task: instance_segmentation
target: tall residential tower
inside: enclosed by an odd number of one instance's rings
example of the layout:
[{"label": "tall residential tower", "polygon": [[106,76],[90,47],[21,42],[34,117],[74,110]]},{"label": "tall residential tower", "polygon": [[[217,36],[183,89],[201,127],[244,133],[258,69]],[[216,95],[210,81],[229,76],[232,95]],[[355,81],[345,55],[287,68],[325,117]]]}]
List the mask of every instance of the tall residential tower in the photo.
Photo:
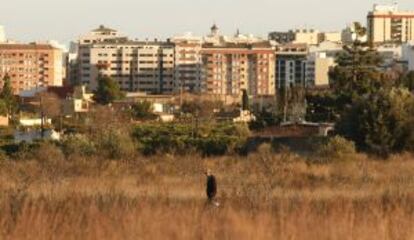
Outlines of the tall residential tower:
[{"label": "tall residential tower", "polygon": [[398,5],[396,3],[393,5],[374,5],[373,10],[369,12],[367,18],[368,36],[368,40],[372,43],[377,45],[387,43],[403,43],[414,39],[414,11],[402,11],[398,9]]}]

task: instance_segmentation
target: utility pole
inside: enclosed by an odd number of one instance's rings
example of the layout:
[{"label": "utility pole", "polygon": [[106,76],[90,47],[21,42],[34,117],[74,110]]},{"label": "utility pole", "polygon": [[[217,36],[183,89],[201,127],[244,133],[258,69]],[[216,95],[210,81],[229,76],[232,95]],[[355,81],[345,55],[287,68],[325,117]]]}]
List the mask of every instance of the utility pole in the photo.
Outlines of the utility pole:
[{"label": "utility pole", "polygon": [[39,95],[39,99],[40,97],[39,101],[40,99],[39,104],[40,109],[41,125],[41,137],[43,140],[44,136],[44,118],[43,103],[42,96],[40,92]]}]

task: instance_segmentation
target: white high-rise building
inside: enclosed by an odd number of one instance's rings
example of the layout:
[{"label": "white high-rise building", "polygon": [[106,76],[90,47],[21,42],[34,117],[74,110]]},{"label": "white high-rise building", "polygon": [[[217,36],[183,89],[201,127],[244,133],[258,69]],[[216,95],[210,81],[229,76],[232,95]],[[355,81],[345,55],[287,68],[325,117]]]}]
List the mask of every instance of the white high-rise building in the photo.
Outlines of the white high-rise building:
[{"label": "white high-rise building", "polygon": [[6,40],[5,32],[4,27],[0,25],[0,43],[7,41]]},{"label": "white high-rise building", "polygon": [[396,3],[393,5],[374,5],[373,10],[368,13],[367,19],[368,37],[369,41],[375,44],[390,43],[401,43],[409,41],[414,39],[414,11],[402,11],[398,9],[398,5]]}]

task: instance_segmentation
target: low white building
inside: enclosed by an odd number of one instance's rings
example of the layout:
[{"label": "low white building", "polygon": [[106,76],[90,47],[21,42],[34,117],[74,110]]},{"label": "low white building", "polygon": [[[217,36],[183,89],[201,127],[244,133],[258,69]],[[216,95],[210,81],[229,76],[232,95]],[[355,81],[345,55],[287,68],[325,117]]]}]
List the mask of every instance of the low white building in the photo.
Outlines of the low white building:
[{"label": "low white building", "polygon": [[402,60],[402,45],[398,44],[383,44],[377,48],[378,53],[380,54],[383,59],[383,62],[384,66],[392,66],[394,63],[399,61]]},{"label": "low white building", "polygon": [[43,132],[40,130],[35,129],[35,130],[24,131],[16,130],[14,133],[14,142],[18,144],[22,142],[31,143],[36,140],[44,139],[58,141],[61,139],[61,134],[52,129],[48,129]]},{"label": "low white building", "polygon": [[[39,126],[43,123],[42,122],[41,118],[35,118],[31,119],[21,119],[19,120],[19,124],[24,127],[32,127]],[[50,119],[45,119],[44,122],[44,124],[52,124],[52,120]]]},{"label": "low white building", "polygon": [[414,71],[414,41],[412,41],[407,43],[403,45],[402,46],[402,59],[407,62],[408,70],[410,71]]},{"label": "low white building", "polygon": [[86,87],[84,86],[77,86],[79,87],[75,87],[73,95],[64,100],[62,104],[63,104],[63,111],[64,115],[68,115],[67,116],[79,113],[85,113],[89,111],[90,106],[93,102],[93,94],[91,93],[87,93],[86,91]]}]

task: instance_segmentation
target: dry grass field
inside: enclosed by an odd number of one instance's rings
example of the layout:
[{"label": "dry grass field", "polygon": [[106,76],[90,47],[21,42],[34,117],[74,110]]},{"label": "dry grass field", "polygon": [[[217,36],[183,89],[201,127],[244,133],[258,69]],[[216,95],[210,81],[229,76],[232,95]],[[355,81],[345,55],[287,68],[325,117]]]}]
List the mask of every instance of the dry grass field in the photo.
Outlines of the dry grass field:
[{"label": "dry grass field", "polygon": [[[42,158],[16,161],[6,160],[0,162],[0,239],[187,239],[385,239],[414,239],[414,159],[410,154],[395,156],[386,161],[371,159],[363,155],[352,156],[352,160],[321,165],[311,164],[306,160],[287,151],[275,155],[265,150],[247,157],[229,156],[209,158],[167,155],[150,157],[136,157],[130,160],[116,161],[77,157],[66,159],[52,150]],[[206,203],[203,170],[207,168],[211,169],[218,179],[219,201],[221,205],[217,208]]]}]

